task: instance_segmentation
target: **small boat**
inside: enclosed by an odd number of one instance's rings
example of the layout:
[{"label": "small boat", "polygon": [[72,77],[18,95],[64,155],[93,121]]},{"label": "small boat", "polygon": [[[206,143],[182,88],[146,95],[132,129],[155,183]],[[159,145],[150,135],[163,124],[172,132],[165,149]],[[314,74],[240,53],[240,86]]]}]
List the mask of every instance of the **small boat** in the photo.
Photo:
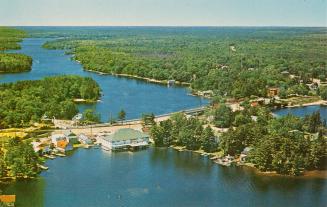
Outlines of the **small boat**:
[{"label": "small boat", "polygon": [[50,155],[44,154],[46,155],[42,155],[45,157],[51,159],[55,159],[56,157],[52,155]]},{"label": "small boat", "polygon": [[229,155],[226,156],[221,158],[216,159],[215,163],[225,166],[229,166],[233,163],[231,162],[234,162],[234,157]]},{"label": "small boat", "polygon": [[56,155],[62,157],[66,157],[66,155],[61,153],[56,153]]},{"label": "small boat", "polygon": [[48,170],[49,168],[49,167],[39,164],[38,163],[38,167],[42,169],[43,170]]}]

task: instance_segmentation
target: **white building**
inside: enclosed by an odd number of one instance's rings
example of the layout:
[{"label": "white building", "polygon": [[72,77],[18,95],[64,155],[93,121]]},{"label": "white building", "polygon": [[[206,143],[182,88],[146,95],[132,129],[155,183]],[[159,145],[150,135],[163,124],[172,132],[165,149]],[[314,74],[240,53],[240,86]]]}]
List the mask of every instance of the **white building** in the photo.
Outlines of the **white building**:
[{"label": "white building", "polygon": [[65,134],[53,134],[51,137],[51,142],[57,147],[58,142],[60,141],[64,141],[69,142],[69,140]]},{"label": "white building", "polygon": [[137,130],[132,129],[128,128],[123,128],[125,129],[120,129],[114,133],[112,134],[98,137],[98,142],[101,143],[101,144],[104,149],[113,150],[121,149],[134,148],[132,149],[145,147],[149,145],[149,135],[146,134]]}]

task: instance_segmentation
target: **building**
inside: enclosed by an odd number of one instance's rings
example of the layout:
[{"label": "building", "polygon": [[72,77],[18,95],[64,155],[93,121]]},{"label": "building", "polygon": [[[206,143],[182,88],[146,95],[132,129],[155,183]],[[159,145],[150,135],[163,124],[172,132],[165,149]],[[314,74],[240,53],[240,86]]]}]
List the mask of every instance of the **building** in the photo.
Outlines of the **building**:
[{"label": "building", "polygon": [[31,144],[33,148],[34,152],[39,153],[41,156],[41,154],[45,154],[50,153],[51,150],[50,149],[49,144],[40,142],[31,142]]},{"label": "building", "polygon": [[273,97],[278,96],[279,92],[279,88],[268,88],[268,95],[267,93],[268,97]]},{"label": "building", "polygon": [[66,131],[64,134],[66,137],[68,142],[72,144],[78,144],[79,141],[77,135],[75,134],[70,130]]},{"label": "building", "polygon": [[57,150],[61,151],[62,152],[68,151],[73,149],[73,144],[74,143],[70,142],[70,138],[68,137],[64,134],[55,134],[51,136],[51,142],[53,143]]},{"label": "building", "polygon": [[51,142],[55,145],[53,146],[57,147],[59,141],[63,141],[64,140],[68,142],[69,141],[66,136],[65,134],[53,134],[51,137]]},{"label": "building", "polygon": [[175,85],[175,80],[168,80],[167,82],[167,86],[170,87],[174,85]]},{"label": "building", "polygon": [[0,195],[0,202],[4,203],[6,207],[7,206],[10,207],[14,207],[15,205],[16,199],[16,195]]},{"label": "building", "polygon": [[81,122],[83,118],[83,114],[79,113],[72,118],[73,124],[77,124],[76,125]]},{"label": "building", "polygon": [[90,139],[84,134],[80,134],[78,137],[78,139],[80,143],[89,145],[93,143],[91,139]]},{"label": "building", "polygon": [[241,162],[245,162],[247,157],[249,153],[252,149],[251,147],[245,147],[243,151],[241,152],[240,159]]},{"label": "building", "polygon": [[136,149],[146,147],[149,145],[149,135],[146,134],[137,130],[132,129],[128,128],[123,128],[125,129],[120,129],[114,133],[109,135],[105,135],[98,138],[99,143],[101,143],[102,147],[102,148],[110,150],[127,149],[131,149],[129,148]]}]

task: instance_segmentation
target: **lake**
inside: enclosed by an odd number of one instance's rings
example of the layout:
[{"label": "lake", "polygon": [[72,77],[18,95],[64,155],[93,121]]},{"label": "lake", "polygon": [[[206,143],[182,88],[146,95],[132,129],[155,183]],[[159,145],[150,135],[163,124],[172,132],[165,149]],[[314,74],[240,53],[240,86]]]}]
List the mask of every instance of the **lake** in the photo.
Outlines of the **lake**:
[{"label": "lake", "polygon": [[[278,207],[283,206],[305,207],[309,206],[320,207],[326,206],[327,200],[327,179],[259,176],[249,169],[238,167],[223,167],[215,164],[207,158],[191,152],[179,152],[171,149],[150,147],[146,150],[133,153],[124,152],[112,153],[98,149],[78,149],[65,158],[58,158],[45,162],[50,170],[42,172],[40,177],[34,180],[17,182],[2,188],[5,193],[17,194],[17,207],[81,207],[126,206],[137,207],[168,206],[172,207],[219,206],[227,207],[242,206]],[[177,87],[170,88],[133,79],[121,78],[113,76],[103,76],[83,71],[81,65],[75,62],[61,50],[45,50],[40,47],[48,38],[27,38],[22,43],[22,48],[19,52],[32,56],[34,60],[32,71],[24,73],[0,75],[0,82],[11,82],[21,80],[33,80],[48,76],[64,74],[72,74],[93,77],[99,84],[103,91],[103,96],[100,102],[95,105],[84,105],[80,108],[94,107],[101,114],[103,122],[107,120],[110,113],[114,115],[122,108],[127,112],[127,118],[138,118],[143,112],[152,112],[156,114],[162,114],[199,106],[207,104],[207,100],[198,97],[188,96],[188,89]],[[289,109],[293,111],[299,109]]]},{"label": "lake", "polygon": [[314,105],[314,106],[297,107],[293,108],[285,108],[274,111],[274,113],[277,117],[282,116],[284,116],[290,113],[296,116],[303,117],[307,115],[309,115],[317,111],[320,111],[320,115],[322,120],[327,120],[327,106]]},{"label": "lake", "polygon": [[101,115],[101,121],[108,122],[110,115],[115,118],[121,109],[125,110],[127,119],[141,118],[142,113],[153,113],[157,115],[169,113],[201,106],[207,104],[209,100],[198,97],[190,96],[187,88],[179,87],[167,87],[166,85],[154,84],[139,80],[121,77],[106,75],[105,76],[83,70],[81,65],[75,61],[71,61],[71,56],[65,55],[63,50],[47,50],[41,47],[45,42],[52,39],[44,38],[26,38],[22,43],[22,50],[8,52],[17,52],[27,54],[33,58],[33,62],[32,71],[28,72],[11,74],[0,74],[0,83],[12,82],[22,80],[36,80],[45,77],[66,74],[70,74],[91,77],[98,82],[102,90],[103,95],[100,102],[96,104],[81,104],[79,107],[82,112],[87,108],[95,108]]},{"label": "lake", "polygon": [[17,206],[32,207],[93,207],[114,206],[149,207],[158,206],[183,207],[202,206],[243,206],[247,207],[258,206],[271,206],[306,207],[310,206],[323,207],[327,201],[327,180],[321,179],[278,177],[269,177],[256,175],[252,170],[247,170],[240,167],[223,167],[213,163],[210,159],[191,152],[179,152],[172,149],[160,148],[150,148],[146,150],[132,153],[126,152],[112,153],[98,149],[78,149],[69,156],[48,161],[49,170],[42,173],[40,179],[27,182],[18,182],[9,186],[6,190],[7,193],[16,193],[18,197]]}]

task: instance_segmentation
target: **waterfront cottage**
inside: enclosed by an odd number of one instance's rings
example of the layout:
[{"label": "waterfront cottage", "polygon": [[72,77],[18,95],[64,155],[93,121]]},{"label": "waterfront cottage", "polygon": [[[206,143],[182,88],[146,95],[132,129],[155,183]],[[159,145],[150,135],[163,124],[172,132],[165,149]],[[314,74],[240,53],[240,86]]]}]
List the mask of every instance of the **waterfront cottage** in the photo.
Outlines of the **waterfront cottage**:
[{"label": "waterfront cottage", "polygon": [[34,152],[41,154],[46,154],[50,152],[51,151],[48,143],[36,142],[31,142],[31,144],[33,148]]},{"label": "waterfront cottage", "polygon": [[252,149],[251,147],[245,147],[243,151],[241,152],[240,159],[241,162],[245,162],[247,157],[249,153]]},{"label": "waterfront cottage", "polygon": [[273,97],[278,96],[279,92],[279,88],[268,88],[268,95],[267,93],[268,97]]},{"label": "waterfront cottage", "polygon": [[114,133],[109,135],[103,136],[98,138],[98,140],[101,144],[104,149],[113,150],[123,149],[127,149],[131,148],[134,149],[146,147],[149,145],[149,135],[146,134],[137,130],[126,128],[124,129],[120,129]]},{"label": "waterfront cottage", "polygon": [[51,140],[54,145],[56,148],[58,150],[62,152],[68,151],[73,149],[73,144],[68,137],[64,134],[55,134],[51,136]]},{"label": "waterfront cottage", "polygon": [[78,138],[70,129],[68,132],[67,130],[64,134],[66,137],[68,142],[72,144],[77,144],[78,142]]}]

